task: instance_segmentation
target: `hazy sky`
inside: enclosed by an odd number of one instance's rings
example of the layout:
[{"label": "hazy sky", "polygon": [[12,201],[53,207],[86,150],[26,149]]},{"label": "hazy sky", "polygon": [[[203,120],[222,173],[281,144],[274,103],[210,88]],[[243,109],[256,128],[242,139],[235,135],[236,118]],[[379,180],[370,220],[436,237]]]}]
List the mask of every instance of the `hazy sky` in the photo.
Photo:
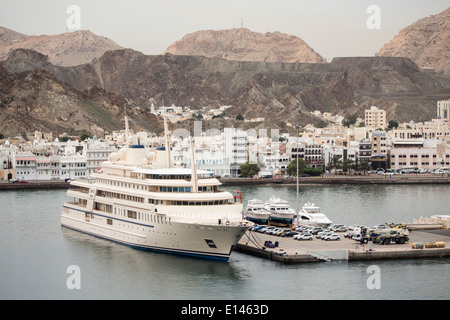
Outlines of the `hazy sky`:
[{"label": "hazy sky", "polygon": [[[186,34],[201,30],[220,30],[243,26],[253,31],[264,33],[278,31],[300,37],[310,46],[329,61],[334,57],[345,56],[372,56],[402,29],[418,19],[442,12],[450,6],[450,0],[369,0],[316,0],[312,1],[286,0],[168,0],[161,1],[141,0],[0,0],[0,26],[30,35],[55,34],[66,32],[66,22],[71,15],[65,12],[70,5],[77,5],[80,9],[81,29],[87,29],[99,35],[108,37],[120,45],[140,51],[146,54],[160,54],[166,50],[169,45],[180,39]],[[374,12],[367,13],[368,5],[377,5],[380,9],[380,29],[368,29],[366,22]]]}]

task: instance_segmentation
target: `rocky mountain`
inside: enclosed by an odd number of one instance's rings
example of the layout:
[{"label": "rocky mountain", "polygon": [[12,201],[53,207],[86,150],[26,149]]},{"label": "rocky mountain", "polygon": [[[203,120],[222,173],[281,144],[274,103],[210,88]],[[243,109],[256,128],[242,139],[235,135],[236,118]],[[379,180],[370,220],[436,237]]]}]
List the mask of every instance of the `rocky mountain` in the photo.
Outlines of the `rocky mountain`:
[{"label": "rocky mountain", "polygon": [[29,36],[0,26],[0,47],[8,46],[17,42],[26,41],[29,37]]},{"label": "rocky mountain", "polygon": [[49,57],[49,61],[53,64],[63,66],[72,66],[84,64],[90,62],[95,58],[99,57],[107,51],[121,49],[122,47],[106,37],[102,37],[86,30],[82,30],[54,35],[27,36],[0,26],[0,60],[6,59],[10,53],[16,49],[31,49]]},{"label": "rocky mountain", "polygon": [[402,57],[407,57],[417,63],[419,67],[429,67],[434,68],[437,73],[441,73],[450,76],[450,7],[441,13],[424,18],[417,21],[402,30],[375,55],[379,56]]},{"label": "rocky mountain", "polygon": [[[76,88],[81,92],[109,92],[129,101],[131,110],[140,113],[138,118],[148,114],[152,102],[156,107],[173,104],[198,109],[202,107],[217,107],[221,105],[233,105],[225,112],[233,119],[240,113],[246,118],[264,117],[267,121],[258,123],[247,123],[238,120],[228,121],[218,119],[204,123],[204,127],[213,127],[219,129],[231,125],[242,128],[278,128],[282,131],[292,129],[286,123],[299,124],[315,123],[319,120],[309,113],[315,110],[344,114],[356,114],[362,118],[366,109],[373,105],[386,110],[388,119],[400,121],[423,121],[435,117],[437,100],[448,99],[450,92],[450,79],[423,71],[409,58],[383,57],[334,58],[330,63],[293,63],[237,61],[199,56],[182,56],[170,54],[151,56],[129,49],[108,52],[87,64],[70,67],[52,65],[45,56],[28,50],[15,50],[2,64],[13,79],[24,74],[39,74],[45,70],[47,76],[52,75],[54,80],[61,86],[65,85]],[[24,95],[24,99],[31,102],[41,91],[48,92],[49,84],[32,94]],[[105,108],[116,114],[120,111],[120,103],[106,104]],[[10,99],[1,98],[2,108],[15,106]],[[84,123],[69,119],[64,125],[74,128]],[[52,105],[63,107],[67,104],[62,100]],[[74,104],[67,109],[77,110]],[[149,122],[143,118],[141,126]],[[70,89],[65,95],[72,95]]]},{"label": "rocky mountain", "polygon": [[185,36],[180,40],[172,44],[164,53],[170,53],[176,55],[201,55],[206,57],[219,58],[223,58],[228,60],[251,61],[278,62],[302,62],[321,63],[327,61],[317,53],[301,39],[295,36],[277,32],[269,32],[264,34],[256,32],[243,28],[233,28],[235,29],[221,30],[217,31],[211,30],[198,31]]},{"label": "rocky mountain", "polygon": [[[38,69],[18,73],[10,72],[0,65],[0,132],[6,136],[22,135],[37,130],[44,132],[50,131],[59,134],[66,132],[70,134],[79,134],[84,131],[102,136],[106,132],[123,128],[124,108],[126,101],[121,97],[113,93],[109,93],[100,88],[93,88],[89,90],[81,91],[55,77],[49,72],[42,69]],[[155,131],[161,131],[161,123],[155,116],[138,112],[127,107],[127,113],[133,119],[132,124],[135,130],[144,129]]]}]

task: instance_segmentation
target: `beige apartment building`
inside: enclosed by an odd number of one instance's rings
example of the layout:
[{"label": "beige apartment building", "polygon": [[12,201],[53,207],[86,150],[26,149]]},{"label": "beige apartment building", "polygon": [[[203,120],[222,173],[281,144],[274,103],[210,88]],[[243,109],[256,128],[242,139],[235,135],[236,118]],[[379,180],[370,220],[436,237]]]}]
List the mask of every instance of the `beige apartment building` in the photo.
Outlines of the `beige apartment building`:
[{"label": "beige apartment building", "polygon": [[365,126],[367,127],[371,127],[376,129],[381,128],[383,129],[387,127],[386,120],[386,111],[381,109],[379,109],[375,106],[372,106],[369,110],[365,110]]},{"label": "beige apartment building", "polygon": [[390,165],[392,169],[401,169],[405,167],[416,167],[420,169],[425,169],[429,171],[439,168],[450,166],[450,137],[446,137],[443,139],[437,139],[433,140],[423,139],[408,139],[396,141],[393,144],[390,151]]}]

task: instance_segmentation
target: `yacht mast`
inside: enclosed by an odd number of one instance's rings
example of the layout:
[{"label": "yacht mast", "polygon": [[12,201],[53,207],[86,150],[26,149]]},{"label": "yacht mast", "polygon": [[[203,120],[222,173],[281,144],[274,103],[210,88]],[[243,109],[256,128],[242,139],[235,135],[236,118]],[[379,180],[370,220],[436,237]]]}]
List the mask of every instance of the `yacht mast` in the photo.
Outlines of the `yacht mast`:
[{"label": "yacht mast", "polygon": [[193,142],[193,137],[190,138],[191,159],[191,169],[192,171],[191,176],[192,188],[192,192],[198,192],[198,181],[196,164],[195,159],[195,154]]},{"label": "yacht mast", "polygon": [[125,145],[127,150],[129,147],[128,141],[129,137],[129,128],[128,119],[126,111],[126,106],[124,105],[125,122]]},{"label": "yacht mast", "polygon": [[165,141],[165,147],[167,158],[167,162],[168,168],[171,168],[172,166],[171,154],[170,147],[170,135],[168,129],[167,119],[164,115],[164,123]]}]

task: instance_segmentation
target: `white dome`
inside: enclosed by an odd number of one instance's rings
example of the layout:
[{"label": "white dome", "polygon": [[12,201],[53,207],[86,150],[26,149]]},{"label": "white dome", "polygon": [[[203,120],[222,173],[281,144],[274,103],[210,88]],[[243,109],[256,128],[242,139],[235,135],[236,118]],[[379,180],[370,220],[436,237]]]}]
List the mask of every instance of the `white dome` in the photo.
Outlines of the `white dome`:
[{"label": "white dome", "polygon": [[123,148],[119,150],[118,153],[118,157],[120,161],[124,161],[126,156],[126,152],[127,152],[126,148]]},{"label": "white dome", "polygon": [[114,153],[111,153],[109,157],[109,161],[114,162],[116,162],[119,158],[119,156],[117,152],[112,152]]}]

